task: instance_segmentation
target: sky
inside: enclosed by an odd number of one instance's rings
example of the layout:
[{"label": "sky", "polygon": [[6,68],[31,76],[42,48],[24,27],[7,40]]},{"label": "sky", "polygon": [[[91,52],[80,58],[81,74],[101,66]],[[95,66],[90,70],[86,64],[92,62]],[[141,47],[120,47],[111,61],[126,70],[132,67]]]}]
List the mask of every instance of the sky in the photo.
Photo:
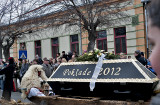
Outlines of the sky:
[{"label": "sky", "polygon": [[[23,20],[26,19],[40,16],[50,13],[65,9],[63,5],[59,3],[53,4],[46,6],[43,7],[39,9],[32,12],[28,12],[31,11],[39,7],[52,1],[56,1],[54,0],[0,0],[0,17],[4,14],[1,14],[5,12],[2,11],[6,10],[7,11],[7,9],[6,9],[7,7],[9,11],[11,9],[9,5],[13,3],[13,7],[11,15],[8,13],[6,13],[5,14],[2,19],[0,18],[0,25],[7,24],[9,23],[9,20],[11,20],[11,23],[15,22],[19,19]],[[87,1],[85,0],[75,0],[76,5],[77,5],[81,4],[82,1]],[[5,9],[4,6],[6,2],[7,4],[7,5]],[[93,1],[95,0],[91,0],[89,1]]]},{"label": "sky", "polygon": [[[52,0],[0,0],[0,25],[4,24],[8,24],[10,19],[12,24],[14,22],[15,22],[19,19],[20,19],[19,17],[21,16],[21,19],[25,19],[37,16],[43,15],[49,13],[53,11],[58,10],[57,6],[52,5],[45,7],[42,8],[33,12],[28,13],[28,12],[33,10],[38,7],[43,5],[51,1]],[[27,15],[22,15],[25,14]]]}]

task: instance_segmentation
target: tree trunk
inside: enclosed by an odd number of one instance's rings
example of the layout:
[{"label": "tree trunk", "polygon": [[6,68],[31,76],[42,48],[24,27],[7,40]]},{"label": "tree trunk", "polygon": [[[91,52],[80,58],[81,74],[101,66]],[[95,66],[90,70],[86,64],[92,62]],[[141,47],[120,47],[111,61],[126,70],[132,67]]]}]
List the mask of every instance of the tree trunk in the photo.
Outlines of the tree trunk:
[{"label": "tree trunk", "polygon": [[96,37],[95,38],[96,34],[94,30],[89,32],[88,33],[89,37],[88,38],[89,41],[88,46],[88,52],[94,50],[95,45]]},{"label": "tree trunk", "polygon": [[9,60],[8,59],[10,56],[10,51],[8,50],[11,50],[7,47],[6,46],[3,50],[3,55],[4,53],[5,60]]},{"label": "tree trunk", "polygon": [[0,40],[0,59],[2,59],[3,58],[2,53],[2,42]]}]

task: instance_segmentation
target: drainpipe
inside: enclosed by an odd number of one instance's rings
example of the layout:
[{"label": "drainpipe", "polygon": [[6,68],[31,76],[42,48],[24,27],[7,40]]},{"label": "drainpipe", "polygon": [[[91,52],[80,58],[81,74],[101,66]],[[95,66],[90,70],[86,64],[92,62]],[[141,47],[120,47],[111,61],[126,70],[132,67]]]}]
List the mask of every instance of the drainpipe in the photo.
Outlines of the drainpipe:
[{"label": "drainpipe", "polygon": [[149,47],[148,34],[148,23],[147,10],[147,4],[152,0],[141,0],[142,3],[144,3],[145,15],[145,22],[146,36],[146,40],[147,54],[147,58],[149,58]]},{"label": "drainpipe", "polygon": [[81,23],[81,17],[79,21],[80,34],[80,55],[82,55],[82,36]]},{"label": "drainpipe", "polygon": [[146,33],[146,38],[147,50],[147,58],[149,58],[149,47],[148,34],[148,23],[147,10],[147,2],[145,2],[145,21]]}]

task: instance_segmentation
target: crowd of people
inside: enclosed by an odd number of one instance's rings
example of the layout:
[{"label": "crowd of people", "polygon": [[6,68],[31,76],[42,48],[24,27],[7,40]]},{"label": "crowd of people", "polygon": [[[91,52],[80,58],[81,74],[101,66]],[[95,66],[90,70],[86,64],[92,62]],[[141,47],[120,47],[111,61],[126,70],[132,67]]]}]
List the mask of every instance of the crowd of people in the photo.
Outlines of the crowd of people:
[{"label": "crowd of people", "polygon": [[[49,58],[49,59],[46,57],[42,59],[37,55],[36,55],[34,60],[30,62],[25,59],[18,59],[18,61],[19,62],[15,63],[15,68],[13,73],[13,77],[15,82],[12,83],[15,84],[16,89],[13,91],[20,90],[17,85],[20,85],[22,79],[26,72],[32,64],[33,65],[39,65],[43,66],[43,69],[47,78],[49,78],[52,74],[58,67],[61,63],[71,62],[75,62],[77,56],[76,52],[68,52],[68,54],[65,53],[65,51],[62,51],[62,54],[58,53],[57,52],[57,57],[55,58]],[[144,53],[139,50],[138,50],[136,51],[135,51],[134,55],[135,57],[138,61],[152,72],[155,74],[156,74],[154,70],[152,68],[150,61],[148,60],[144,57]],[[1,91],[5,90],[4,89],[4,82],[6,77],[5,76],[5,72],[3,75],[0,75],[0,81]],[[6,68],[9,63],[9,60],[5,62],[1,60],[0,61],[0,69],[2,69]],[[131,59],[131,56],[128,56],[128,58],[125,54],[121,53],[120,54],[120,59]],[[112,53],[114,54],[114,50]],[[16,82],[20,81],[19,82],[19,83]],[[1,74],[1,70],[0,73]]]},{"label": "crowd of people", "polygon": [[[32,60],[34,61],[29,62],[28,60],[24,59],[18,59],[18,62],[16,62],[16,67],[14,73],[14,78],[16,79],[15,82],[17,88],[17,78],[21,83],[21,80],[24,75],[28,69],[31,65],[42,65],[47,77],[49,78],[51,75],[61,63],[70,62],[74,62],[77,56],[76,52],[68,52],[68,54],[65,53],[65,51],[62,51],[62,54],[58,53],[57,52],[57,57],[55,58],[49,58],[49,59],[45,57],[46,58],[40,59],[42,58],[37,55],[34,57],[36,58]],[[3,88],[4,80],[5,76],[4,75],[0,75],[0,83],[1,89],[3,92]],[[0,63],[0,69],[2,69],[6,67],[8,63],[8,61],[5,62],[1,60]]]},{"label": "crowd of people", "polygon": [[[147,68],[153,73],[156,75],[156,73],[152,67],[149,59],[146,59],[144,55],[144,52],[139,51],[141,50],[136,50],[134,53],[135,59],[136,59],[143,65]],[[127,57],[124,53],[120,53],[120,59],[127,59]],[[132,57],[130,56],[128,56],[128,59],[132,59]]]},{"label": "crowd of people", "polygon": [[[77,56],[75,52],[72,54],[66,54],[63,51],[61,56],[58,52],[57,54],[57,58],[56,59],[50,58],[51,59],[44,58],[43,61],[40,57],[36,56],[34,60],[31,62],[29,62],[26,60],[19,59],[19,62],[16,64],[15,65],[14,58],[11,57],[7,59],[9,60],[5,62],[1,60],[0,61],[0,78],[1,88],[3,91],[3,95],[2,95],[6,100],[10,100],[10,99],[12,88],[9,88],[13,86],[13,76],[21,81],[22,78],[28,69],[30,65],[34,65],[39,64],[37,65],[42,65],[46,74],[47,77],[49,77],[59,65],[63,62],[74,62],[76,57]],[[145,66],[151,71],[156,74],[157,73],[158,78],[160,78],[160,64],[159,66],[160,58],[160,54],[159,56],[160,50],[160,46],[159,48],[160,42],[160,18],[160,11],[159,13],[160,5],[160,0],[153,0],[149,6],[148,9],[148,22],[149,20],[148,28],[149,38],[151,42],[154,46],[154,50],[150,57],[150,60],[148,60],[144,57],[144,53],[139,50],[135,51],[134,54],[135,58],[143,65]],[[159,105],[160,101],[160,94],[157,94],[151,101],[150,105]],[[120,55],[120,59],[127,59],[127,57],[126,55],[121,53]],[[128,56],[128,59],[131,59],[131,56]],[[151,59],[151,64],[150,62]],[[152,62],[152,66],[151,65]]]},{"label": "crowd of people", "polygon": [[[15,63],[14,58],[10,57],[5,63],[1,58],[0,61],[0,83],[1,91],[3,91],[3,93],[2,98],[3,96],[6,100],[10,100],[11,95],[11,91],[20,91],[22,90],[18,89],[18,85],[20,86],[21,81],[23,77],[31,65],[40,65],[42,66],[46,76],[49,78],[51,75],[61,63],[70,62],[74,62],[77,56],[76,52],[68,52],[68,54],[65,53],[65,51],[62,51],[62,54],[58,53],[56,58],[49,58],[51,59],[46,58],[46,57],[42,59],[37,55],[36,55],[34,60],[30,62],[28,60],[24,59],[18,59],[18,62],[16,62]],[[7,85],[9,87],[13,87],[11,88],[7,88]],[[19,82],[19,83],[16,82],[20,81]],[[5,93],[8,92],[7,94]],[[14,81],[13,79],[14,77]],[[7,89],[7,92],[6,90]]]}]

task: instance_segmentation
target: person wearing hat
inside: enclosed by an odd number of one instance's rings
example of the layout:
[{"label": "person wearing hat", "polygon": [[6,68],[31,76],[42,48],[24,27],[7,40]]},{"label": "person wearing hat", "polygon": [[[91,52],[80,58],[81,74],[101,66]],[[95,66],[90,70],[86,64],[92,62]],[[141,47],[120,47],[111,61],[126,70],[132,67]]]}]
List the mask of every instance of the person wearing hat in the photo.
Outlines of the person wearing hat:
[{"label": "person wearing hat", "polygon": [[144,59],[145,58],[141,57],[141,51],[140,50],[136,50],[134,54],[135,57],[139,62],[145,66],[147,63]]},{"label": "person wearing hat", "polygon": [[9,60],[9,64],[3,69],[0,70],[0,75],[3,75],[4,73],[5,77],[4,84],[4,88],[3,92],[2,97],[3,98],[6,100],[10,101],[11,96],[11,92],[13,88],[13,76],[15,69],[16,66],[14,62],[14,58],[12,57],[11,57],[7,60]]},{"label": "person wearing hat", "polygon": [[53,69],[49,63],[49,60],[45,57],[43,60],[43,65],[42,63],[43,69],[44,70],[47,77],[49,78],[51,76]]}]

